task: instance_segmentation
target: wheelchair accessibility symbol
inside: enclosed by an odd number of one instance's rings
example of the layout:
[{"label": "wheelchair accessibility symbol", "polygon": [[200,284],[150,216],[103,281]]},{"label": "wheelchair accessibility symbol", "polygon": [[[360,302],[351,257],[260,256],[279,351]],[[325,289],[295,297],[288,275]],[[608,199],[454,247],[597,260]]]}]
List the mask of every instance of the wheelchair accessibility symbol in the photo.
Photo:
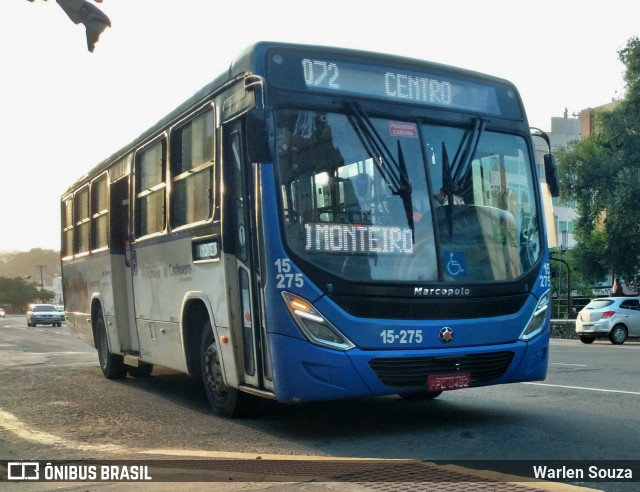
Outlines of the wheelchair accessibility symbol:
[{"label": "wheelchair accessibility symbol", "polygon": [[467,275],[466,263],[464,253],[460,252],[446,252],[444,256],[445,270],[447,274],[453,277],[461,277]]}]

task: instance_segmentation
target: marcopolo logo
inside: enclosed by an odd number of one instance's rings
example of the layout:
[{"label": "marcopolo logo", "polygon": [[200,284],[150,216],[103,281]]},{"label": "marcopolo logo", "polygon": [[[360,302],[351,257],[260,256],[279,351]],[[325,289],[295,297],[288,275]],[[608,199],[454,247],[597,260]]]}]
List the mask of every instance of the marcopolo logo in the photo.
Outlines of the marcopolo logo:
[{"label": "marcopolo logo", "polygon": [[8,462],[7,466],[8,470],[8,480],[24,481],[27,480],[39,480],[40,476],[39,470],[40,466],[38,462]]},{"label": "marcopolo logo", "polygon": [[432,288],[414,287],[414,296],[440,297],[457,296],[470,296],[470,289],[465,287],[447,288]]}]

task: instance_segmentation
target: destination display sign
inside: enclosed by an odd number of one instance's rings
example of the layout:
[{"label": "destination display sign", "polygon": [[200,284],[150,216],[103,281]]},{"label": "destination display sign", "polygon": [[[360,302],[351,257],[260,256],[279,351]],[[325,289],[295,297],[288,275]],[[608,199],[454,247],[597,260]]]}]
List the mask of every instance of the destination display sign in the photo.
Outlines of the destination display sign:
[{"label": "destination display sign", "polygon": [[413,253],[413,236],[410,228],[402,227],[371,225],[361,225],[330,223],[305,223],[305,250],[309,252],[338,253],[371,253],[405,255]]},{"label": "destination display sign", "polygon": [[288,89],[379,97],[388,100],[408,102],[438,107],[463,110],[494,115],[508,113],[508,117],[520,117],[521,113],[516,95],[509,85],[502,82],[470,77],[465,78],[457,71],[448,72],[438,65],[438,69],[425,70],[380,63],[367,63],[356,58],[327,53],[301,53],[297,51],[282,50],[273,52],[269,58],[269,78],[274,85]]}]

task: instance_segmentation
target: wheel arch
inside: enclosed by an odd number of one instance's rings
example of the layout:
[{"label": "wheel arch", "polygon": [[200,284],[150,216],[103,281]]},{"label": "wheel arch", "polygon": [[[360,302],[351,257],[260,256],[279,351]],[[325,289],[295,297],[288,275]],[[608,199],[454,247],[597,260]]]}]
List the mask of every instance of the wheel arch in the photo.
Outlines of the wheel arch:
[{"label": "wheel arch", "polygon": [[189,292],[184,295],[180,327],[182,341],[185,352],[188,373],[190,376],[200,377],[200,370],[199,366],[202,335],[206,322],[209,321],[213,331],[213,335],[217,345],[220,345],[218,332],[210,301],[202,292]]},{"label": "wheel arch", "polygon": [[[98,314],[100,311],[104,317],[104,311],[102,301],[98,295],[94,295],[91,301],[90,312],[91,328],[93,336],[94,347],[97,347],[97,342],[96,323]],[[109,342],[109,346],[111,346],[109,330],[107,328],[107,338]],[[105,324],[106,327],[106,321]]]}]

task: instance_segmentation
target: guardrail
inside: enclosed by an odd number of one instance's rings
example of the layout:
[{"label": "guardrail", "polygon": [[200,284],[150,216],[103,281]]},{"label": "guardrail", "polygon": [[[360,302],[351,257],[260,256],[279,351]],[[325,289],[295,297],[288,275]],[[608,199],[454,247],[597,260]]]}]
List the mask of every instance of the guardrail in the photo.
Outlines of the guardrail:
[{"label": "guardrail", "polygon": [[550,338],[573,339],[577,339],[575,331],[575,319],[551,319],[550,334]]}]

